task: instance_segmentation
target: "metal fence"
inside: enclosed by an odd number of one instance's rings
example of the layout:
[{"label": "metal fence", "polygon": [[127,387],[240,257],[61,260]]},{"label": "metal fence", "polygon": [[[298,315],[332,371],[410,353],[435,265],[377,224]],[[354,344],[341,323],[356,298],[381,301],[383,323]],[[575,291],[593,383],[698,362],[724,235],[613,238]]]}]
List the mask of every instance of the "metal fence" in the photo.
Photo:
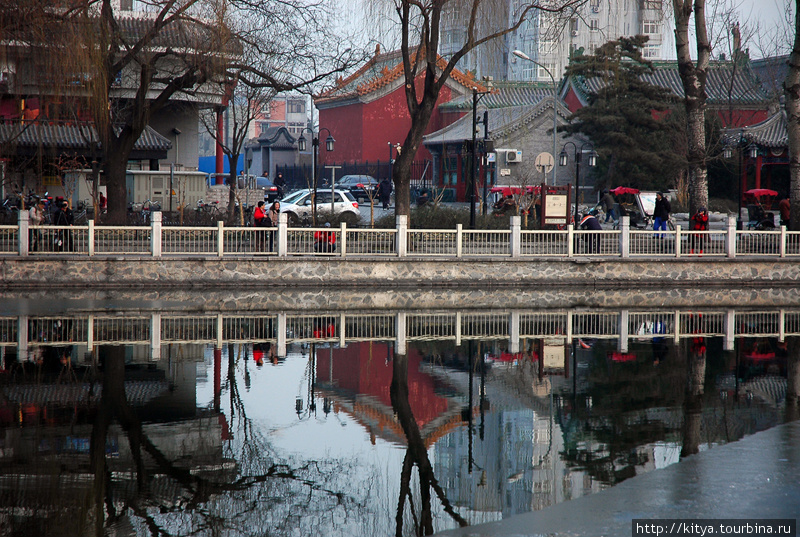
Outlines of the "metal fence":
[{"label": "metal fence", "polygon": [[398,257],[479,258],[496,259],[502,258],[533,259],[588,257],[607,258],[669,258],[800,257],[800,232],[789,232],[784,228],[774,231],[737,230],[732,218],[723,229],[706,231],[682,231],[679,225],[675,230],[657,231],[632,229],[624,217],[619,229],[595,231],[578,230],[569,225],[564,229],[522,230],[519,217],[512,217],[510,230],[468,230],[459,225],[454,229],[408,229],[406,217],[400,216],[394,229],[352,228],[343,223],[339,227],[299,228],[289,227],[284,214],[276,228],[225,227],[222,221],[208,227],[163,226],[160,213],[153,213],[152,222],[146,226],[96,226],[92,220],[83,226],[29,226],[24,211],[17,226],[0,226],[0,255],[35,257],[60,255],[83,256],[123,256],[128,255],[162,257],[179,256],[229,257],[266,256],[286,257],[295,256],[353,258]]}]

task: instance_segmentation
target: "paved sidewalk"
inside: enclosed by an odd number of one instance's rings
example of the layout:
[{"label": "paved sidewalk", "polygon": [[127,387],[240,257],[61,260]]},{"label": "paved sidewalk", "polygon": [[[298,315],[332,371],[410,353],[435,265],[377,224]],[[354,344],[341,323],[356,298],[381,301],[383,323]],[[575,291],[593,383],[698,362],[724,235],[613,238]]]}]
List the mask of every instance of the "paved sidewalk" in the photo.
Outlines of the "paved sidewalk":
[{"label": "paved sidewalk", "polygon": [[797,519],[800,515],[800,422],[793,422],[764,431],[730,444],[714,447],[674,465],[633,478],[603,492],[563,503],[541,511],[517,516],[501,521],[440,533],[439,536],[464,536],[611,537],[632,535],[632,519]]}]

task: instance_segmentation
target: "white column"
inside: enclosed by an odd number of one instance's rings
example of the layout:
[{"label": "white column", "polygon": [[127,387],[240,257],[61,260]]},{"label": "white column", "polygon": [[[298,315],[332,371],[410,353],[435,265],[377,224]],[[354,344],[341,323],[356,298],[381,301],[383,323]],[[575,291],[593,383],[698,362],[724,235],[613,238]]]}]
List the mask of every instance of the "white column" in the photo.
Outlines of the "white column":
[{"label": "white column", "polygon": [[517,311],[512,311],[509,316],[510,353],[514,354],[520,351],[520,313]]},{"label": "white column", "polygon": [[619,317],[619,337],[618,341],[619,347],[619,351],[622,353],[627,353],[629,346],[629,335],[628,331],[629,321],[629,310],[621,310]]},{"label": "white column", "polygon": [[161,341],[162,337],[161,332],[161,313],[154,313],[151,317],[151,360],[156,361],[161,359]]},{"label": "white column", "polygon": [[397,245],[396,243],[398,257],[407,257],[407,239],[408,219],[407,215],[398,215],[396,219],[397,237]]},{"label": "white column", "polygon": [[736,255],[736,234],[737,230],[736,219],[734,216],[729,216],[727,220],[726,233],[726,253],[728,258],[734,258]]},{"label": "white column", "polygon": [[462,258],[463,242],[463,225],[459,223],[456,228],[456,258]]},{"label": "white column", "polygon": [[[28,211],[20,210],[18,217],[18,252],[20,256],[28,256],[30,249],[29,239],[30,235],[29,230],[29,215]],[[38,249],[42,250],[42,245],[40,245]]]},{"label": "white column", "polygon": [[219,313],[216,317],[216,327],[215,334],[216,338],[215,347],[222,350],[223,344],[223,330],[224,326],[223,321],[223,316]]},{"label": "white column", "polygon": [[341,222],[340,227],[340,256],[344,258],[346,255],[346,244],[347,246],[346,237],[346,222]]},{"label": "white column", "polygon": [[[286,338],[287,316],[284,312],[277,315],[277,328],[276,339],[277,337],[276,353],[278,357],[285,357],[287,353],[286,349],[287,347]],[[284,224],[285,222],[285,213],[280,216],[284,217]]]},{"label": "white column", "polygon": [[681,226],[676,224],[675,243],[675,252],[676,258],[679,258],[681,255],[682,237],[681,239]]},{"label": "white column", "polygon": [[571,259],[574,255],[574,241],[575,237],[574,232],[574,225],[570,223],[567,227],[567,257]]},{"label": "white column", "polygon": [[344,348],[346,344],[346,317],[344,313],[341,313],[339,319],[339,328],[340,326],[339,335],[339,344],[340,348]]},{"label": "white column", "polygon": [[90,257],[94,256],[95,250],[95,226],[94,220],[88,220],[87,225],[88,223],[88,253]]},{"label": "white column", "polygon": [[285,257],[287,254],[288,228],[288,215],[285,213],[280,213],[279,217],[278,228],[278,257]]},{"label": "white column", "polygon": [[620,250],[622,258],[628,258],[630,255],[630,216],[622,216],[620,219]]},{"label": "white column", "polygon": [[725,335],[723,343],[723,350],[728,351],[734,350],[735,346],[735,310],[727,310],[724,319],[724,327]]},{"label": "white column", "polygon": [[398,312],[396,315],[396,353],[402,355],[407,355],[406,324],[406,312]]},{"label": "white column", "polygon": [[511,228],[510,253],[512,258],[521,258],[521,216],[511,216],[510,221]]},{"label": "white column", "polygon": [[[22,315],[18,317],[17,335],[18,360],[25,360],[28,354],[28,343],[29,339],[28,326],[28,316]],[[38,334],[36,336],[38,339]]]},{"label": "white column", "polygon": [[151,218],[151,252],[153,257],[161,257],[162,253],[162,213],[159,211],[152,211],[150,216]]},{"label": "white column", "polygon": [[224,253],[224,224],[221,220],[217,222],[217,256],[221,258]]},{"label": "white column", "polygon": [[462,315],[460,311],[457,311],[455,321],[455,342],[456,346],[461,346],[461,337]]},{"label": "white column", "polygon": [[88,352],[92,352],[94,348],[94,315],[89,313],[87,321],[87,348]]},{"label": "white column", "polygon": [[787,237],[787,230],[786,226],[781,226],[780,231],[780,257],[782,258],[786,257]]}]

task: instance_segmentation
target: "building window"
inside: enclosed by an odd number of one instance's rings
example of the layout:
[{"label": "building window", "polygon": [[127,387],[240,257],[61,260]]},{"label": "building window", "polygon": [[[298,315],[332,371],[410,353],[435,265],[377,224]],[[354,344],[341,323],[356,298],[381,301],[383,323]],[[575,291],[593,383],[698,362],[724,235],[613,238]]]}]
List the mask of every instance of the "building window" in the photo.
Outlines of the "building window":
[{"label": "building window", "polygon": [[578,19],[576,18],[571,18],[569,24],[569,28],[572,35],[577,35],[578,31]]},{"label": "building window", "polygon": [[547,71],[549,71],[555,79],[555,64],[551,63],[543,63],[543,67],[538,67],[538,79],[550,81],[551,77]]},{"label": "building window", "polygon": [[593,31],[598,31],[599,29],[599,21],[596,19],[591,19],[590,22],[590,30]]},{"label": "building window", "polygon": [[600,0],[590,0],[590,9],[592,13],[599,13],[600,7]]},{"label": "building window", "polygon": [[662,0],[642,0],[642,9],[649,10],[654,10],[661,11],[662,7]]},{"label": "building window", "polygon": [[296,101],[292,102],[291,101],[288,105],[289,113],[304,113],[305,111],[305,103]]},{"label": "building window", "polygon": [[133,9],[133,0],[120,0],[120,10],[123,11],[132,11]]},{"label": "building window", "polygon": [[645,45],[642,52],[643,58],[648,59],[652,59],[659,58],[660,54],[660,45],[651,45],[647,44],[649,45]]},{"label": "building window", "polygon": [[656,21],[648,20],[644,20],[642,23],[642,33],[646,35],[660,34],[660,23]]}]

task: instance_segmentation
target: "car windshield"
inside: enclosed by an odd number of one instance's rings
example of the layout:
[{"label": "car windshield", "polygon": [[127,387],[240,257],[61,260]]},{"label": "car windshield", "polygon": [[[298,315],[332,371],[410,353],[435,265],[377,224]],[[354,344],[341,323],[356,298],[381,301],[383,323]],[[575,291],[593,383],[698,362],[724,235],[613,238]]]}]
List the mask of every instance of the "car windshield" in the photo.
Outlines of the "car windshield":
[{"label": "car windshield", "polygon": [[285,197],[283,200],[284,203],[297,203],[297,200],[306,194],[306,191],[302,190],[301,191],[295,192]]}]

